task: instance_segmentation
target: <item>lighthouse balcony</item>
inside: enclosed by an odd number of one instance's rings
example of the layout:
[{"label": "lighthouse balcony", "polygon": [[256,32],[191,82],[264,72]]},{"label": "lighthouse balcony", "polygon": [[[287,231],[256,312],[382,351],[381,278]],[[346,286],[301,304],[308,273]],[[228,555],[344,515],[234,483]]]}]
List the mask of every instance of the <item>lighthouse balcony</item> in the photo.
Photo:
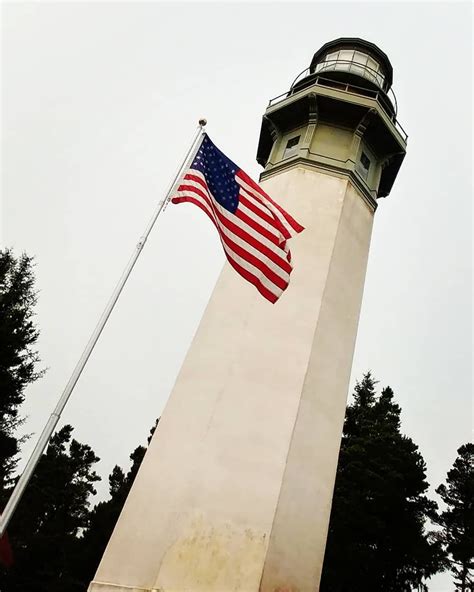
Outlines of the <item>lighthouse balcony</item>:
[{"label": "lighthouse balcony", "polygon": [[379,107],[384,116],[391,122],[402,143],[406,144],[408,136],[402,126],[397,119],[397,103],[395,93],[390,88],[389,95],[375,84],[362,86],[357,84],[357,77],[360,77],[360,72],[352,72],[354,77],[350,77],[350,68],[367,69],[367,77],[375,76],[376,72],[371,72],[369,65],[362,66],[351,61],[338,60],[333,63],[329,61],[322,62],[314,68],[307,68],[296,78],[289,90],[271,99],[267,107],[267,113],[271,112],[275,107],[279,108],[283,102],[297,101],[312,91],[319,95],[330,97],[352,103],[367,104],[367,100]]},{"label": "lighthouse balcony", "polygon": [[[305,71],[295,81],[288,91],[270,100],[263,119],[256,160],[264,167],[263,177],[278,168],[287,168],[301,163],[334,173],[350,175],[370,200],[388,196],[406,152],[407,134],[396,118],[396,99],[390,100],[385,91],[357,76],[358,85],[344,71],[323,72],[324,76],[313,68]],[[344,76],[339,79],[334,76],[340,74]]]}]

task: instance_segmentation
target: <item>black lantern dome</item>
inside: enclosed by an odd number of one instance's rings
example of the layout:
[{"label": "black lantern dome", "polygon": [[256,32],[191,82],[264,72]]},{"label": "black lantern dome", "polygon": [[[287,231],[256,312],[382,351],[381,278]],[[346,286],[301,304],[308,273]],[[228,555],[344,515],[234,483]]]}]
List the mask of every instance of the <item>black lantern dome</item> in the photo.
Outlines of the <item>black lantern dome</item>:
[{"label": "black lantern dome", "polygon": [[291,93],[295,92],[313,83],[315,78],[338,84],[348,84],[360,90],[366,89],[370,92],[378,92],[379,100],[390,114],[396,114],[396,106],[392,92],[392,100],[388,98],[388,93],[391,89],[393,77],[393,68],[386,54],[374,44],[359,38],[339,38],[323,45],[314,55],[309,68],[293,83]]},{"label": "black lantern dome", "polygon": [[386,54],[374,44],[359,38],[340,38],[324,44],[314,55],[310,67],[310,74],[317,73],[334,79],[343,80],[355,84],[368,85],[373,88],[377,87],[387,93],[392,85],[393,69]]}]

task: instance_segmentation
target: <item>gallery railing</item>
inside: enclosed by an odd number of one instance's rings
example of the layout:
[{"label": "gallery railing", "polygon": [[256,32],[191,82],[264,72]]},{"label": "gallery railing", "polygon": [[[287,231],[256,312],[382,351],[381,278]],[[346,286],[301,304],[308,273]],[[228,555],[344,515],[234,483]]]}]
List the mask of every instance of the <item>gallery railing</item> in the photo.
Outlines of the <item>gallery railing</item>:
[{"label": "gallery railing", "polygon": [[[273,106],[290,96],[297,96],[309,87],[315,85],[327,88],[335,89],[350,94],[372,98],[378,102],[387,116],[392,122],[406,143],[408,138],[407,134],[396,118],[397,110],[397,103],[395,93],[390,88],[390,97],[382,90],[371,89],[340,81],[324,77],[315,72],[311,72],[309,68],[307,68],[299,74],[291,86],[289,91],[287,91],[269,101],[269,107]],[[346,62],[352,64],[371,70],[368,66],[359,65],[353,62]],[[345,60],[337,60],[338,64]],[[330,62],[322,62],[324,66]]]}]

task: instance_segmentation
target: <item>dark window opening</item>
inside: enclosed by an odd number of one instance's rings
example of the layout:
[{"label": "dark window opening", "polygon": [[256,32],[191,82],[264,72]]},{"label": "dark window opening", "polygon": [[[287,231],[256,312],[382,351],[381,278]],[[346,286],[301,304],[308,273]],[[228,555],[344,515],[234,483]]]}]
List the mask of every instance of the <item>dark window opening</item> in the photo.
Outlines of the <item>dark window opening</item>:
[{"label": "dark window opening", "polygon": [[297,153],[297,148],[300,138],[300,136],[296,136],[288,140],[284,153],[283,158],[285,158],[293,155]]},{"label": "dark window opening", "polygon": [[366,170],[368,171],[370,167],[370,160],[367,155],[363,152],[362,151],[361,158],[361,163]]},{"label": "dark window opening", "polygon": [[361,175],[364,180],[367,180],[369,172],[371,162],[368,156],[363,152],[362,151],[360,158],[360,162],[359,162],[357,167],[356,168],[357,172]]}]

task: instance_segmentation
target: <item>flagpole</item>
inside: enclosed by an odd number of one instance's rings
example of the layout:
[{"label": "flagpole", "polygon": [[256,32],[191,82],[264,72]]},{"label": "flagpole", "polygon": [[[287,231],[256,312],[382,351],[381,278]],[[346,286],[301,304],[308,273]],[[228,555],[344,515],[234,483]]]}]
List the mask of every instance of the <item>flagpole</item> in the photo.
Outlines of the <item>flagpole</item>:
[{"label": "flagpole", "polygon": [[0,518],[0,538],[3,534],[22,496],[43,453],[78,380],[99,338],[133,268],[161,212],[165,210],[171,198],[172,193],[183,171],[194,157],[199,145],[199,141],[203,134],[203,128],[208,122],[204,119],[199,119],[199,128],[167,192],[166,196],[158,205],[148,225],[139,240],[131,257],[82,354],[56,406],[44,428],[28,461],[22,474],[17,482]]}]

